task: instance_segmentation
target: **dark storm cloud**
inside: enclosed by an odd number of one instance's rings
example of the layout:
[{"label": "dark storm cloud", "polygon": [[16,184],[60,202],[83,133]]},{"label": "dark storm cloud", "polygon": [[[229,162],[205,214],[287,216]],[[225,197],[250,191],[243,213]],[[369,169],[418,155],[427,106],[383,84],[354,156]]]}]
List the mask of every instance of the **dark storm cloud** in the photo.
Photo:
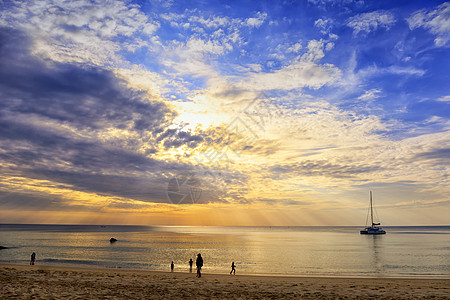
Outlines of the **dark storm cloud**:
[{"label": "dark storm cloud", "polygon": [[67,122],[78,128],[89,128],[96,129],[104,127],[106,123],[117,128],[123,128],[130,124],[135,131],[149,130],[157,132],[162,130],[161,126],[172,116],[172,112],[161,102],[155,101],[147,101],[142,93],[126,88],[124,82],[116,78],[112,72],[97,67],[77,64],[43,62],[29,54],[29,41],[22,33],[11,29],[1,29],[0,34],[0,78],[2,102],[1,106],[3,114],[8,112],[26,114],[34,114],[61,122]]},{"label": "dark storm cloud", "polygon": [[[158,151],[184,145],[193,148],[203,141],[203,136],[184,130],[167,130],[176,114],[160,101],[149,99],[144,93],[126,87],[126,83],[118,78],[110,71],[86,64],[62,63],[39,59],[30,53],[31,41],[22,31],[0,27],[0,149],[0,172],[33,179],[43,179],[76,190],[153,202],[167,202],[167,183],[169,178],[175,174],[192,171],[194,166],[181,162],[169,163],[158,159]],[[52,196],[45,201],[39,196],[25,196],[19,192],[4,198],[2,204],[13,205],[8,199],[15,199],[18,206],[26,206],[26,202],[33,206],[40,201],[47,207],[63,201]],[[122,130],[127,133],[123,136],[111,134],[107,139],[103,138],[104,130]]]},{"label": "dark storm cloud", "polygon": [[70,172],[41,169],[34,169],[26,173],[27,178],[41,179],[44,178],[51,181],[68,184],[75,187],[77,191],[90,192],[94,192],[103,195],[111,195],[149,202],[167,202],[166,193],[167,182],[164,177],[154,176],[146,176],[142,174],[128,175],[124,175],[90,174],[82,172]]},{"label": "dark storm cloud", "polygon": [[157,141],[164,141],[163,144],[166,149],[173,148],[177,148],[183,145],[186,145],[191,148],[195,148],[204,140],[203,137],[197,134],[194,134],[188,131],[183,131],[179,129],[168,129],[158,137]]}]

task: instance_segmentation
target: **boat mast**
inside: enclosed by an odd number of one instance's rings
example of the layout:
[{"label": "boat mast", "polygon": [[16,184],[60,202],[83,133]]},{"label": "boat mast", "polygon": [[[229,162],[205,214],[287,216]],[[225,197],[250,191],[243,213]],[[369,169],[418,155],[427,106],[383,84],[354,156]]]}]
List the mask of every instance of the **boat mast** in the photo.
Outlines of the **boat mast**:
[{"label": "boat mast", "polygon": [[371,225],[373,228],[374,224],[373,219],[373,215],[372,200],[372,191],[370,191],[370,203],[371,219]]}]

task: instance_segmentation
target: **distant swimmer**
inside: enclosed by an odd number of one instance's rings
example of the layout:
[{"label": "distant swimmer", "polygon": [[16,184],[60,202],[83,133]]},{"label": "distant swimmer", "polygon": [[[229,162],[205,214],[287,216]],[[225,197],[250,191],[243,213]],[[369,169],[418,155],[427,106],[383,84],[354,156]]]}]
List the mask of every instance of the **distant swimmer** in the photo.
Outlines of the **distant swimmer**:
[{"label": "distant swimmer", "polygon": [[36,256],[35,252],[34,251],[31,255],[30,265],[34,265],[35,264]]},{"label": "distant swimmer", "polygon": [[171,265],[171,272],[175,271],[174,270],[174,263],[172,260]]},{"label": "distant swimmer", "polygon": [[192,257],[189,261],[190,271],[191,274],[192,272],[193,262]]},{"label": "distant swimmer", "polygon": [[196,260],[197,273],[197,277],[201,277],[201,269],[203,266],[203,260],[201,254],[199,253]]},{"label": "distant swimmer", "polygon": [[232,262],[231,268],[232,268],[230,272],[230,276],[233,272],[234,276],[236,271],[235,267],[236,267],[234,262]]}]

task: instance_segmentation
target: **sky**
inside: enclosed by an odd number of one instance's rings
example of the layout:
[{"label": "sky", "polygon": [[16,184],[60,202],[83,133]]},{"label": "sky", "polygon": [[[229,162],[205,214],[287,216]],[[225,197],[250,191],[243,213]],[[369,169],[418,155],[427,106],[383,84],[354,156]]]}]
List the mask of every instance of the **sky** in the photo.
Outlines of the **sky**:
[{"label": "sky", "polygon": [[450,153],[450,2],[438,1],[305,0],[301,1],[97,1],[79,0],[12,1],[0,0],[0,223],[178,225],[365,225],[371,190],[381,225],[449,225],[450,201],[449,169]]}]

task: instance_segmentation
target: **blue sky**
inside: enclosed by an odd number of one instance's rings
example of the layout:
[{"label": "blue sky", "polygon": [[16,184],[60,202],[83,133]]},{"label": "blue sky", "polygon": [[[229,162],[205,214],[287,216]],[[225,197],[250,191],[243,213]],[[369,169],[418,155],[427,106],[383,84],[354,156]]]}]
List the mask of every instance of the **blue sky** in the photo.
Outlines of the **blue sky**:
[{"label": "blue sky", "polygon": [[[345,0],[263,1],[86,1],[0,1],[0,147],[0,213],[5,222],[236,225],[353,225],[363,221],[369,190],[373,190],[386,224],[448,224],[449,196],[448,160],[449,156],[450,58],[450,1],[359,1]],[[194,205],[178,205],[167,195],[174,179],[191,178],[202,192]]]}]

